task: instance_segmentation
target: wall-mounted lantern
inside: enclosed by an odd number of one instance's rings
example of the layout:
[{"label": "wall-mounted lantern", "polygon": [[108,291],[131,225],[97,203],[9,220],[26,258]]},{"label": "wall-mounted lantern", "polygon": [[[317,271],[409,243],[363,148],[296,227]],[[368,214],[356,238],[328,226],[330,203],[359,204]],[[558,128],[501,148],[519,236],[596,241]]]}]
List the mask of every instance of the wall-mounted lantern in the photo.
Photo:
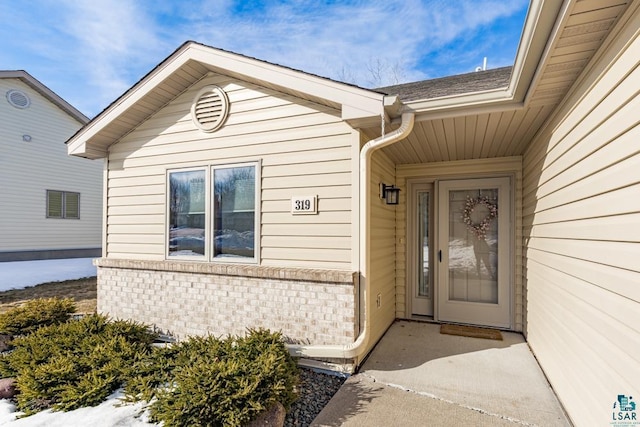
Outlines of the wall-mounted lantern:
[{"label": "wall-mounted lantern", "polygon": [[397,205],[399,202],[399,195],[400,189],[395,187],[394,185],[387,185],[383,183],[380,183],[380,198],[385,200],[386,205]]}]

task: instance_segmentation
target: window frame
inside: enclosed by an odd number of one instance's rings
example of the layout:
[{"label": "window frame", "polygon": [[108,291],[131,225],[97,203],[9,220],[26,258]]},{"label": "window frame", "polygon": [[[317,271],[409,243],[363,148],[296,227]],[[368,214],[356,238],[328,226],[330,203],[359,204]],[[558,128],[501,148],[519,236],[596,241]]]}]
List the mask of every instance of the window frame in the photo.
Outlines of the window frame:
[{"label": "window frame", "polygon": [[[176,169],[167,169],[166,174],[166,207],[164,232],[165,234],[165,259],[172,260],[207,261],[209,257],[208,250],[209,252],[208,237],[210,232],[209,227],[209,222],[207,218],[210,199],[208,188],[209,178],[209,168],[205,167],[180,168]],[[169,227],[170,223],[171,207],[170,196],[171,198],[171,185],[170,181],[172,173],[197,172],[204,171],[205,189],[205,208],[204,231],[204,254],[200,256],[186,255],[170,255],[169,250],[171,237]]]},{"label": "window frame", "polygon": [[[81,212],[81,193],[77,192],[57,190],[48,189],[46,190],[45,213],[45,217],[48,219],[64,219],[81,220],[80,210]],[[60,202],[61,200],[60,216],[54,216],[50,215],[50,207],[51,193],[60,193],[61,195]],[[67,203],[66,203],[68,195],[77,195],[77,216],[69,217],[67,214]]]},{"label": "window frame", "polygon": [[[260,173],[261,169],[261,161],[248,162],[210,165],[210,182],[211,188],[209,192],[211,198],[211,202],[207,207],[211,209],[210,222],[210,235],[212,238],[209,244],[210,253],[209,258],[211,262],[224,263],[259,264],[260,260],[260,216],[261,208],[260,203],[261,185],[261,177]],[[214,221],[216,217],[216,213],[214,209],[215,173],[215,169],[220,169],[243,168],[244,167],[254,167],[254,257],[215,257],[214,245],[215,243],[213,233],[215,233]]]},{"label": "window frame", "polygon": [[[222,264],[259,264],[261,251],[261,231],[260,227],[261,211],[261,181],[262,160],[252,160],[244,162],[219,163],[180,168],[166,168],[165,197],[165,206],[164,245],[165,260],[169,260],[213,263]],[[219,169],[241,168],[242,167],[254,167],[254,257],[214,257],[214,224],[215,220],[214,199],[215,178],[214,170]],[[188,172],[193,171],[205,171],[205,247],[203,256],[181,255],[169,255],[169,247],[170,235],[169,231],[170,213],[170,197],[171,193],[170,182],[171,173]]]}]

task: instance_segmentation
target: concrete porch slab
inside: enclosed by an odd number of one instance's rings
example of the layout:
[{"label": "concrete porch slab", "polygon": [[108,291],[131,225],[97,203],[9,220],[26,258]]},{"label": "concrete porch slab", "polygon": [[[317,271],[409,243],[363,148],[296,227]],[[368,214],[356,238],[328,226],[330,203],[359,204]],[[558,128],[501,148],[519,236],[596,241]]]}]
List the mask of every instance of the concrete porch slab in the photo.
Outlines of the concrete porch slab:
[{"label": "concrete porch slab", "polygon": [[445,335],[441,335],[437,324],[397,321],[387,332],[356,375],[351,376],[311,425],[318,426],[369,426],[416,425],[452,426],[471,425],[477,426],[512,425],[565,426],[571,425],[524,339],[520,334],[503,332],[503,341]]}]

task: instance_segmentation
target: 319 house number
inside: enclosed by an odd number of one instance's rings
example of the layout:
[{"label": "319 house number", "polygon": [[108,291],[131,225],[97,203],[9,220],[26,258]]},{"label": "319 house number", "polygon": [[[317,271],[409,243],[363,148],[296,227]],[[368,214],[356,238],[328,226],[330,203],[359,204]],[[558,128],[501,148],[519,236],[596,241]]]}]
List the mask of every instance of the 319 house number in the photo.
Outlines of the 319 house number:
[{"label": "319 house number", "polygon": [[305,200],[297,199],[299,200],[295,200],[295,208],[293,208],[297,211],[307,211],[311,210],[311,204],[312,204],[310,199],[303,199]]},{"label": "319 house number", "polygon": [[291,213],[295,215],[298,214],[317,214],[317,196],[294,196],[291,200]]}]

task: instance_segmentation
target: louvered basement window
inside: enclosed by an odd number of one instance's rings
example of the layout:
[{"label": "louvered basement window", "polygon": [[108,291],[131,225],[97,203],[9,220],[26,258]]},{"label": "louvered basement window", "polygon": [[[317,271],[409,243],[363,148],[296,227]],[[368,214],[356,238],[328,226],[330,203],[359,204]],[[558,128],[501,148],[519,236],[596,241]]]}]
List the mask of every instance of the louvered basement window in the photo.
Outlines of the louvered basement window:
[{"label": "louvered basement window", "polygon": [[79,203],[80,193],[68,192],[52,190],[47,190],[47,207],[46,214],[47,218],[70,219],[79,219],[79,210],[80,208]]},{"label": "louvered basement window", "polygon": [[212,132],[220,128],[224,123],[227,117],[229,108],[229,102],[226,93],[220,88],[216,86],[207,86],[198,92],[194,100],[191,110],[192,119],[195,125],[200,129],[206,132]]}]

